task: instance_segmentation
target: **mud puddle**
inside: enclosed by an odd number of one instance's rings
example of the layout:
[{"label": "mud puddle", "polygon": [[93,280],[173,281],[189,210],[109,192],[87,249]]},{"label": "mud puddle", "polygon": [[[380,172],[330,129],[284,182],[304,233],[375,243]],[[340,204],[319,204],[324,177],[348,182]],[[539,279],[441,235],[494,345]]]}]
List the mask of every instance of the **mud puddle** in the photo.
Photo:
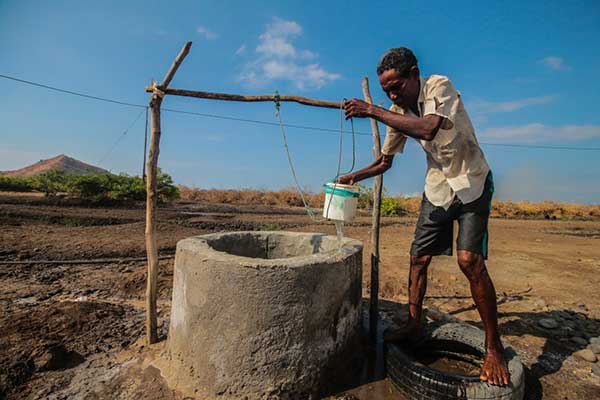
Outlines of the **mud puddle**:
[{"label": "mud puddle", "polygon": [[446,356],[434,354],[423,354],[419,353],[416,358],[416,361],[434,370],[450,374],[463,376],[476,377],[479,375],[480,366],[474,362],[469,361],[465,359],[461,359],[451,356]]}]

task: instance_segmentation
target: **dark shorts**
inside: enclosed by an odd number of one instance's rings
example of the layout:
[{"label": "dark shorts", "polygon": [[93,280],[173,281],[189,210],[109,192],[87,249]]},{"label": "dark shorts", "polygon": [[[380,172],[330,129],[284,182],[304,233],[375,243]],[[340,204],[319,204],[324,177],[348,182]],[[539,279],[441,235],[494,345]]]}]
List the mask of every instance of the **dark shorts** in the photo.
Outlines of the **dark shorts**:
[{"label": "dark shorts", "polygon": [[488,223],[491,207],[491,202],[494,188],[491,170],[487,177],[482,195],[474,201],[465,205],[455,196],[448,210],[435,206],[429,202],[425,195],[423,197],[419,216],[410,253],[413,256],[419,256],[452,255],[452,247],[454,220],[458,220],[457,250],[467,250],[474,253],[481,254],[487,259],[488,251]]}]

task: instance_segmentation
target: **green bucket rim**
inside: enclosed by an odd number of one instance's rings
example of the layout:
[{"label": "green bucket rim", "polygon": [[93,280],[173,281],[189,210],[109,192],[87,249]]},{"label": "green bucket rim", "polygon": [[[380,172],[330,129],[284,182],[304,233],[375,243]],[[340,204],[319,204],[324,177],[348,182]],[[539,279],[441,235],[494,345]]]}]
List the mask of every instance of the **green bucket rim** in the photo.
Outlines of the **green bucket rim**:
[{"label": "green bucket rim", "polygon": [[325,187],[325,193],[327,194],[331,194],[336,196],[345,197],[353,197],[358,198],[360,194],[357,192],[351,191],[346,189],[325,184],[326,185],[322,185]]}]

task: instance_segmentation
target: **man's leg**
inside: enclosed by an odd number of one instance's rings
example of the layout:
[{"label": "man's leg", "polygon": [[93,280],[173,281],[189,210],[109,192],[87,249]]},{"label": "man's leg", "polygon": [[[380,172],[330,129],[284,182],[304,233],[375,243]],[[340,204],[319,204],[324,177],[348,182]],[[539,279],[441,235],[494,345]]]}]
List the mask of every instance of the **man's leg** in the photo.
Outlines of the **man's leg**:
[{"label": "man's leg", "polygon": [[483,255],[464,250],[458,250],[458,263],[462,271],[468,279],[470,283],[470,287],[472,296],[482,320],[484,326],[485,334],[486,353],[484,363],[481,370],[480,379],[495,385],[506,385],[509,381],[509,374],[498,329],[496,294],[495,289],[487,271]]},{"label": "man's leg", "polygon": [[432,258],[431,256],[410,256],[410,267],[408,288],[409,292],[409,334],[416,335],[419,331],[421,327],[422,306],[427,286],[427,270]]}]

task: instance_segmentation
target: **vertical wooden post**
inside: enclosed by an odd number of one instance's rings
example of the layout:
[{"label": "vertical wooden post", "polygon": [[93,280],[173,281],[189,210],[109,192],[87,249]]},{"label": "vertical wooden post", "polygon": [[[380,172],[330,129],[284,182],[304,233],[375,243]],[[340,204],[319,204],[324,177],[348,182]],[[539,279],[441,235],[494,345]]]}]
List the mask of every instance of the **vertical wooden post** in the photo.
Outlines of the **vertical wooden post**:
[{"label": "vertical wooden post", "polygon": [[146,181],[146,160],[147,150],[148,130],[148,117],[149,107],[146,107],[145,131],[144,146],[143,162],[142,171],[142,178],[145,183]]},{"label": "vertical wooden post", "polygon": [[[370,297],[369,320],[370,339],[375,341],[377,332],[378,306],[379,276],[379,241],[380,219],[381,196],[383,181],[383,175],[379,175],[374,178],[373,194],[372,230],[371,235],[371,284]],[[373,150],[374,158],[377,159],[381,154],[381,147],[380,136],[377,121],[371,118],[371,125],[374,145]],[[369,88],[368,78],[364,77],[362,84],[363,94],[366,102],[372,105],[372,101]]]},{"label": "vertical wooden post", "polygon": [[148,176],[146,182],[147,197],[146,204],[146,220],[145,237],[148,262],[148,267],[146,297],[146,337],[148,344],[156,343],[158,339],[157,330],[157,312],[156,308],[157,298],[158,258],[158,250],[156,236],[156,224],[157,218],[156,213],[158,200],[157,195],[157,173],[161,131],[160,114],[160,108],[164,94],[161,90],[167,88],[178,68],[190,49],[192,42],[187,42],[181,50],[165,76],[161,85],[157,86],[150,99],[151,117],[151,129],[150,146],[146,168]]}]

